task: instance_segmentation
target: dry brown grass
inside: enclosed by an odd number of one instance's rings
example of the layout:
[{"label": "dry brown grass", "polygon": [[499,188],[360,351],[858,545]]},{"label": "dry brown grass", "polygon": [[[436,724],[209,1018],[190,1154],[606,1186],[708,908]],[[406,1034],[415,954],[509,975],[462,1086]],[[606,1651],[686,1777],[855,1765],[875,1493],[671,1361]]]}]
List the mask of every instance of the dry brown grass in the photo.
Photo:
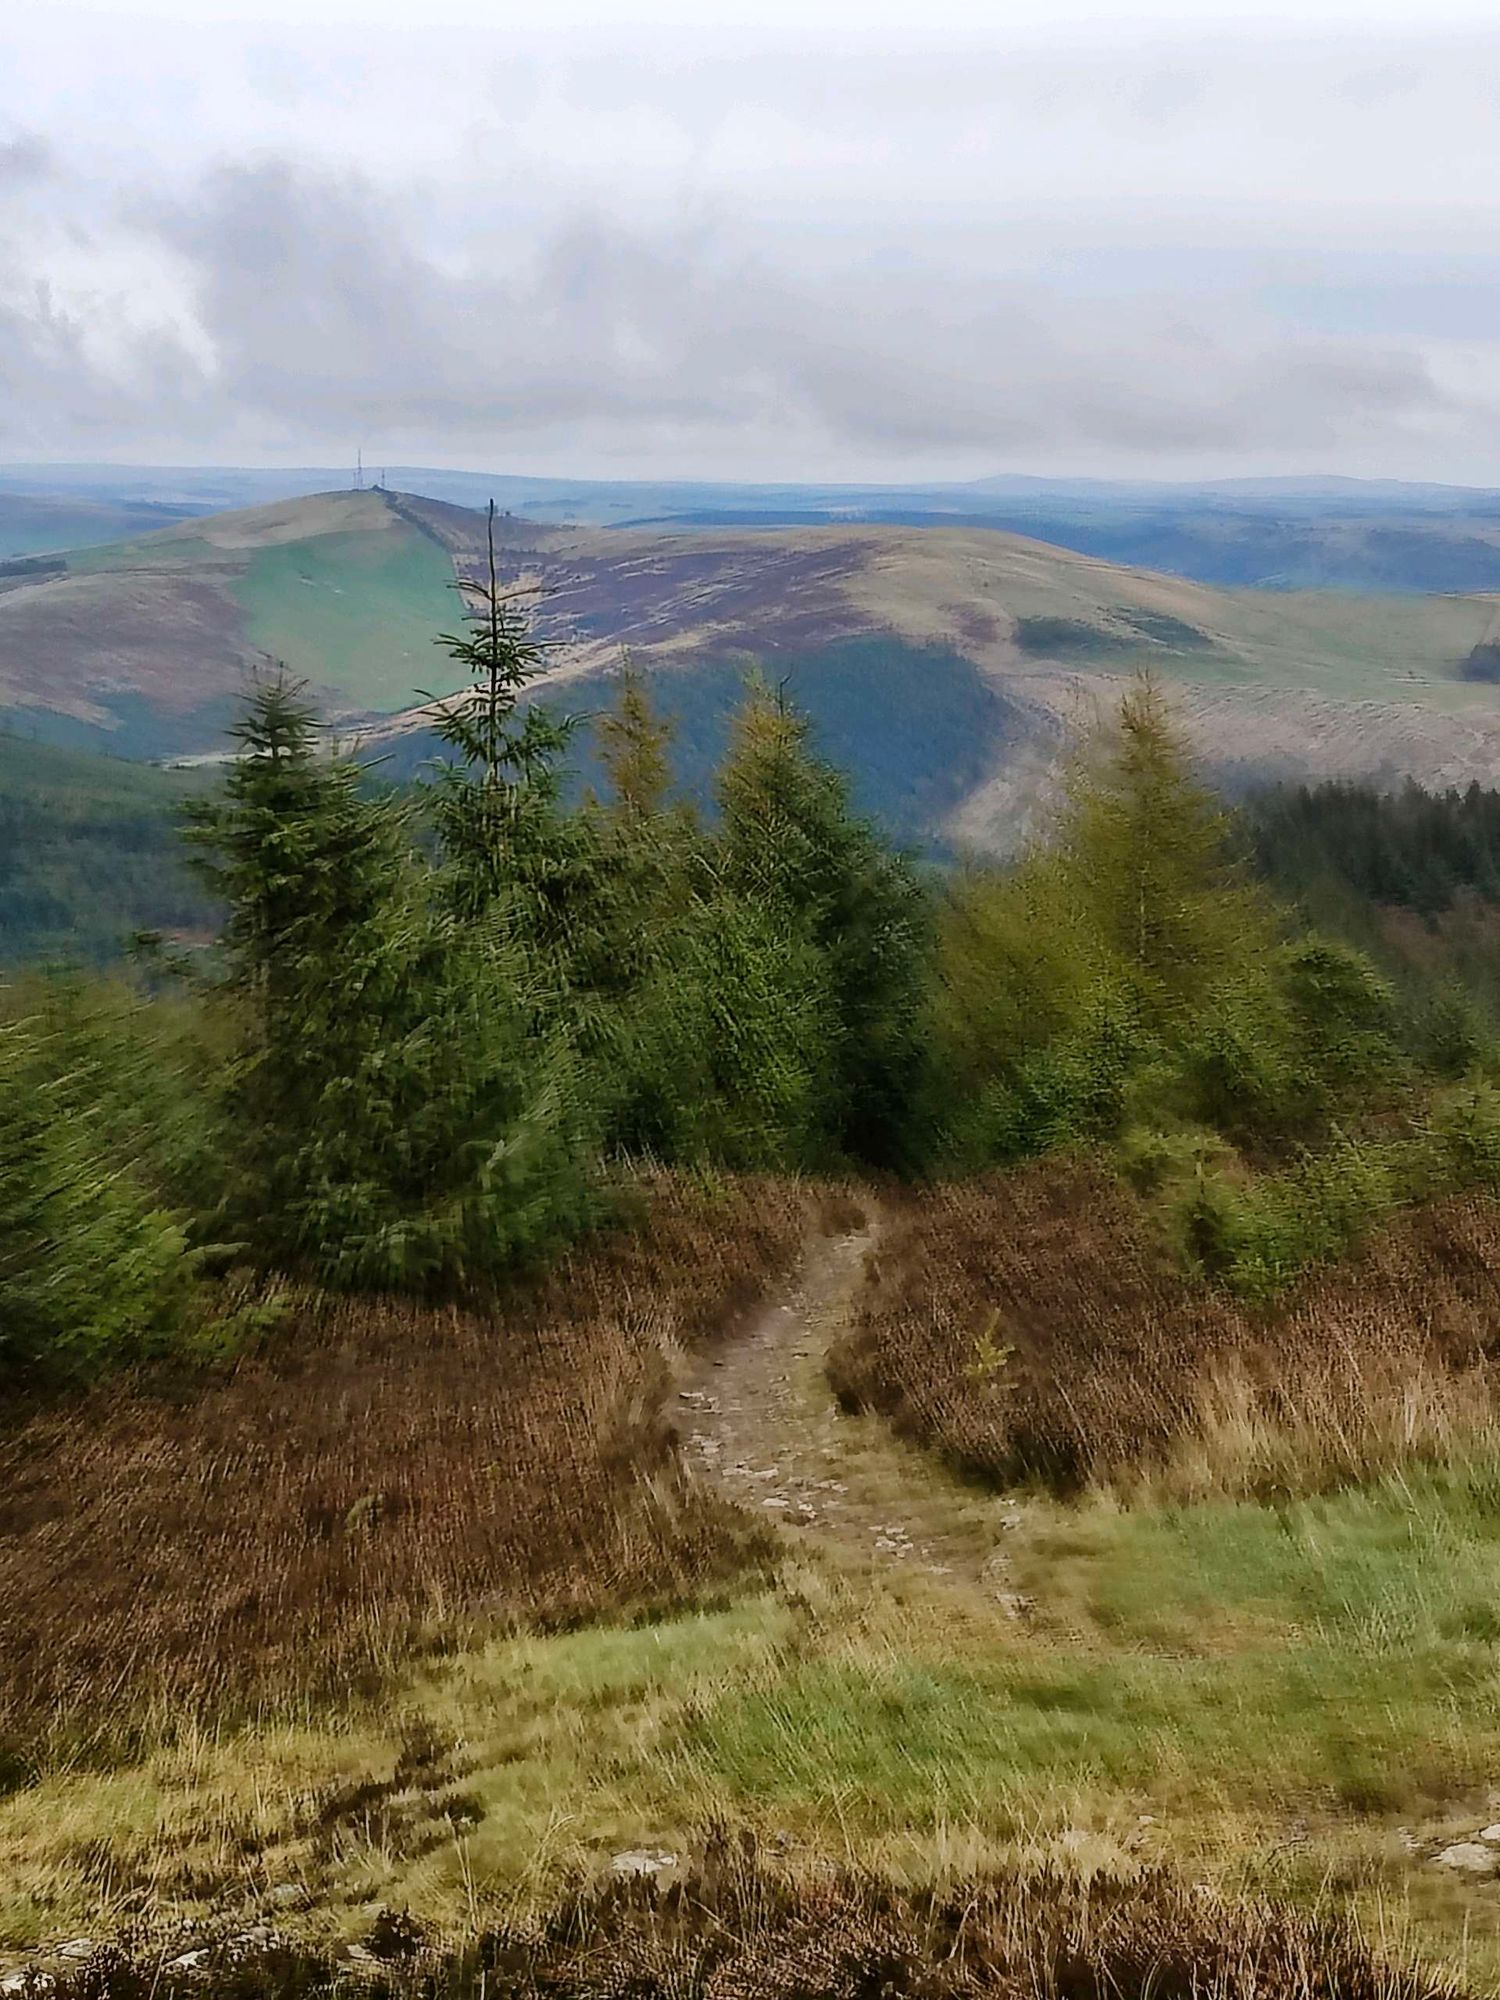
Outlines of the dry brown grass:
[{"label": "dry brown grass", "polygon": [[[487,1994],[554,2000],[866,2000],[906,1994],[917,2000],[1347,2000],[1458,2000],[1459,1988],[1376,1951],[1343,1922],[1215,1896],[1158,1871],[1126,1879],[1019,1870],[919,1891],[841,1869],[798,1878],[760,1865],[751,1847],[720,1838],[685,1882],[663,1895],[648,1883],[615,1882],[581,1891],[539,1922],[489,1933],[461,1952],[443,1951],[400,1914],[378,1922],[363,1953],[365,1991],[438,2000]],[[207,1964],[187,1976],[165,1969],[166,1953],[107,1954],[57,1983],[55,2000],[143,2000],[206,1989],[248,2000],[349,1990],[351,1965],[290,1944],[237,1953],[198,1944]]]},{"label": "dry brown grass", "polygon": [[416,1647],[458,1643],[505,1620],[565,1620],[625,1606],[672,1603],[729,1573],[753,1550],[733,1512],[685,1481],[662,1409],[668,1345],[693,1343],[743,1308],[796,1262],[816,1202],[795,1183],[745,1182],[716,1194],[664,1180],[651,1190],[638,1225],[603,1236],[491,1313],[372,1298],[306,1305],[235,1366],[188,1385],[122,1384],[34,1419],[0,1443],[0,1745],[24,1773],[39,1743],[114,1746],[150,1712],[203,1716],[308,1692],[344,1696],[370,1685]]},{"label": "dry brown grass", "polygon": [[1500,1330],[1500,1205],[1483,1197],[1455,1198],[1395,1217],[1356,1258],[1306,1281],[1271,1310],[1253,1313],[1181,1270],[1134,1194],[1102,1165],[1059,1161],[911,1196],[895,1210],[874,1261],[869,1299],[830,1361],[835,1386],[846,1401],[882,1411],[911,1439],[936,1448],[961,1468],[997,1482],[1037,1476],[1062,1486],[1148,1478],[1179,1493],[1313,1491],[1390,1468],[1412,1454],[1438,1456],[1495,1431],[1493,1348]]}]

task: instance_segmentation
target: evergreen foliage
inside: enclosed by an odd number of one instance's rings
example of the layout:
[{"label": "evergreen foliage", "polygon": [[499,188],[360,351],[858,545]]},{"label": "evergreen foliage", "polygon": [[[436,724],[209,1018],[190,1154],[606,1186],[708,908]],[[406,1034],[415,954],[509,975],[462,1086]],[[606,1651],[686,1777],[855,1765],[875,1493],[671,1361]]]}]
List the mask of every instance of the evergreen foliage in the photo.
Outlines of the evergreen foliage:
[{"label": "evergreen foliage", "polygon": [[487,577],[464,587],[479,601],[476,613],[463,633],[443,635],[440,642],[472,683],[467,691],[437,706],[434,733],[446,752],[427,787],[427,811],[442,848],[442,895],[455,916],[467,923],[506,913],[535,947],[549,954],[555,981],[568,983],[593,861],[587,819],[561,809],[558,765],[575,725],[520,697],[544,667],[545,649],[531,634],[515,593],[504,592],[499,581],[494,536],[495,508],[489,509]]},{"label": "evergreen foliage", "polygon": [[203,785],[202,775],[158,770],[87,752],[62,750],[0,731],[0,965],[15,968],[44,963],[99,967],[121,960],[135,932],[153,931],[208,937],[220,915],[183,863],[176,823],[183,798]]},{"label": "evergreen foliage", "polygon": [[409,841],[406,806],[362,789],[358,767],[323,754],[300,689],[278,678],[257,686],[238,732],[243,752],[228,776],[223,801],[196,813],[195,837],[212,855],[208,873],[232,911],[224,934],[225,988],[241,1032],[225,1098],[226,1136],[233,1163],[229,1216],[262,1258],[308,1268],[333,1284],[437,1287],[487,1278],[569,1232],[588,1211],[588,1197],[574,1151],[573,1064],[566,1046],[535,1033],[535,975],[503,912],[482,911],[464,919],[437,887]]},{"label": "evergreen foliage", "polygon": [[[493,546],[466,630],[442,640],[473,686],[438,711],[446,759],[417,791],[398,794],[328,747],[302,687],[277,673],[253,685],[217,795],[192,807],[190,838],[206,888],[226,912],[213,977],[180,999],[53,984],[13,1000],[0,1043],[0,1371],[32,1382],[151,1352],[211,1318],[200,1268],[235,1257],[345,1287],[452,1293],[489,1287],[589,1226],[608,1178],[632,1158],[740,1169],[952,1171],[1069,1147],[1104,1148],[1159,1204],[1185,1257],[1222,1283],[1264,1297],[1308,1260],[1337,1254],[1392,1204],[1455,1186],[1500,1187],[1500,1067],[1484,1013],[1459,985],[1431,993],[1420,1017],[1352,943],[1315,932],[1253,879],[1225,817],[1195,779],[1157,687],[1139,680],[1076,762],[1052,837],[1010,869],[967,867],[937,890],[880,840],[781,695],[752,679],[718,773],[712,822],[671,801],[672,732],[628,662],[599,733],[605,796],[567,807],[562,762],[572,730],[530,699],[545,655],[499,581]],[[1326,787],[1261,803],[1250,830],[1262,866],[1343,872],[1345,894],[1483,894],[1490,879],[1491,794],[1379,796]],[[1357,861],[1371,825],[1386,843]]]},{"label": "evergreen foliage", "polygon": [[180,1222],[155,1196],[139,1163],[122,1145],[123,1126],[108,1114],[118,1110],[127,1080],[102,1046],[89,1060],[77,1038],[50,1034],[44,1022],[22,1017],[0,1025],[0,1386],[29,1386],[85,1376],[106,1363],[138,1358],[166,1346],[183,1328],[191,1304],[192,1270]]},{"label": "evergreen foliage", "polygon": [[722,821],[719,843],[720,879],[731,897],[751,901],[821,966],[827,994],[821,1121],[832,1154],[883,1166],[897,1165],[910,1154],[912,1121],[924,1082],[927,920],[921,891],[908,864],[884,848],[871,826],[851,812],[845,780],[811,752],[807,723],[760,683],[751,684],[717,788]]},{"label": "evergreen foliage", "polygon": [[1363,902],[1408,909],[1430,917],[1448,910],[1467,892],[1490,903],[1500,901],[1500,793],[1477,784],[1434,794],[1409,781],[1395,791],[1342,780],[1307,786],[1274,788],[1248,801],[1241,814],[1250,851],[1260,872],[1285,893],[1300,896],[1332,886]]}]

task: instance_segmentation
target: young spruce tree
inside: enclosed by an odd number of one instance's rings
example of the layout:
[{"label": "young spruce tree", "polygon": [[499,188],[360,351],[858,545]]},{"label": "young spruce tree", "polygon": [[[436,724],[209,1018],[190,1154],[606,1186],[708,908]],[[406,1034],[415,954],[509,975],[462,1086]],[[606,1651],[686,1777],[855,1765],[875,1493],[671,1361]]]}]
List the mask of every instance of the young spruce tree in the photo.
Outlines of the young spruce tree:
[{"label": "young spruce tree", "polygon": [[811,751],[808,722],[761,682],[754,682],[737,719],[731,749],[716,783],[720,810],[719,865],[724,888],[762,913],[764,922],[816,959],[827,1000],[819,1120],[830,1152],[881,1167],[899,1166],[910,1158],[925,1061],[925,1004],[929,959],[928,922],[923,894],[907,862],[887,849],[871,826],[852,812],[845,779]]},{"label": "young spruce tree", "polygon": [[438,1289],[484,1280],[575,1228],[589,1208],[584,1176],[564,1115],[571,1080],[563,1063],[535,1037],[531,968],[487,918],[462,919],[443,897],[409,842],[405,807],[372,791],[359,767],[325,752],[301,687],[279,676],[257,685],[236,733],[242,747],[219,800],[198,809],[194,833],[207,875],[230,909],[223,939],[226,989],[241,1036],[224,1103],[236,1169],[230,1216],[263,1259],[310,1270],[332,1284]]}]

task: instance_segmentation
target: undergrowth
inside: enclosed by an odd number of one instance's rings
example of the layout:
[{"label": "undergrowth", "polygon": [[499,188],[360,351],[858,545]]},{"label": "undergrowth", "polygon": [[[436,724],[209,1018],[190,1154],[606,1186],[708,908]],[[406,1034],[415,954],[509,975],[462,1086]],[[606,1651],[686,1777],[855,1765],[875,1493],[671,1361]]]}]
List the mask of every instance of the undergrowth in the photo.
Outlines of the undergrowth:
[{"label": "undergrowth", "polygon": [[683,1479],[663,1419],[667,1351],[721,1326],[794,1264],[817,1201],[795,1181],[736,1182],[732,1200],[685,1177],[652,1185],[637,1223],[604,1234],[489,1310],[388,1298],[304,1300],[234,1364],[197,1379],[115,1378],[85,1398],[46,1408],[0,1443],[0,1743],[14,1772],[64,1756],[110,1756],[157,1729],[152,1716],[206,1717],[311,1695],[350,1699],[370,1690],[415,1650],[456,1645],[509,1619],[559,1621],[672,1604],[735,1572],[760,1544],[738,1515]]},{"label": "undergrowth", "polygon": [[864,1305],[831,1355],[830,1374],[844,1401],[883,1412],[904,1436],[942,1452],[954,1465],[998,1483],[1035,1477],[1065,1488],[1108,1483],[1182,1497],[1217,1492],[1262,1496],[1327,1489],[1421,1459],[1480,1450],[1498,1434],[1492,1352],[1500,1313],[1500,1208],[1488,1195],[1459,1195],[1399,1212],[1345,1261],[1318,1268],[1262,1305],[1237,1299],[1181,1265],[1152,1208],[1105,1164],[1077,1158],[908,1195],[894,1204]]}]

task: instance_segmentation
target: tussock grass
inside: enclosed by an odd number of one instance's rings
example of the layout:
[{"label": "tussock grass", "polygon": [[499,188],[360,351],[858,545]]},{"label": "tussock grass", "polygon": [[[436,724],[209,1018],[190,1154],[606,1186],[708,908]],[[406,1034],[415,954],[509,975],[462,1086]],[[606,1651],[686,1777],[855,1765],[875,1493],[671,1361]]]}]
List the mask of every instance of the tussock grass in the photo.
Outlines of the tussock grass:
[{"label": "tussock grass", "polygon": [[[1460,1989],[1376,1950],[1345,1923],[1209,1895],[1157,1870],[1126,1878],[1015,1870],[916,1892],[847,1868],[800,1876],[764,1864],[749,1842],[720,1833],[705,1843],[691,1875],[664,1895],[648,1884],[617,1882],[579,1890],[539,1918],[489,1931],[460,1952],[442,1951],[410,1919],[390,1918],[375,1927],[367,1953],[382,1993],[436,2000],[487,1993],[564,2000],[866,2000],[875,1995],[912,1994],[933,2000],[1228,2000],[1456,2000]],[[349,1972],[331,1955],[283,1944],[246,1957],[214,1951],[207,1971],[214,1990],[244,1999],[335,1991]],[[59,1983],[56,2000],[150,2000],[202,1988],[163,1969],[161,1956],[116,1954]]]},{"label": "tussock grass", "polygon": [[902,1434],[938,1450],[957,1467],[998,1483],[1037,1478],[1067,1489],[1106,1484],[1178,1498],[1224,1493],[1272,1498],[1374,1477],[1410,1461],[1486,1452],[1500,1436],[1493,1351],[1500,1318],[1500,1205],[1483,1195],[1455,1198],[1398,1214],[1353,1258],[1310,1277],[1274,1305],[1252,1310],[1183,1271],[1133,1192],[1103,1166],[1075,1159],[916,1194],[900,1207],[875,1260],[870,1298],[830,1358],[833,1383],[847,1403],[882,1411]]},{"label": "tussock grass", "polygon": [[561,1622],[620,1609],[672,1605],[732,1573],[765,1546],[738,1516],[683,1478],[663,1414],[665,1350],[714,1330],[796,1262],[814,1199],[795,1183],[742,1183],[721,1191],[665,1179],[653,1188],[637,1226],[618,1229],[570,1255],[543,1280],[486,1311],[363,1298],[305,1303],[255,1352],[203,1382],[115,1385],[37,1416],[0,1443],[0,1770],[13,1782],[61,1757],[108,1758],[171,1727],[308,1696],[348,1699],[370,1692],[420,1650],[469,1644],[508,1621]]}]

